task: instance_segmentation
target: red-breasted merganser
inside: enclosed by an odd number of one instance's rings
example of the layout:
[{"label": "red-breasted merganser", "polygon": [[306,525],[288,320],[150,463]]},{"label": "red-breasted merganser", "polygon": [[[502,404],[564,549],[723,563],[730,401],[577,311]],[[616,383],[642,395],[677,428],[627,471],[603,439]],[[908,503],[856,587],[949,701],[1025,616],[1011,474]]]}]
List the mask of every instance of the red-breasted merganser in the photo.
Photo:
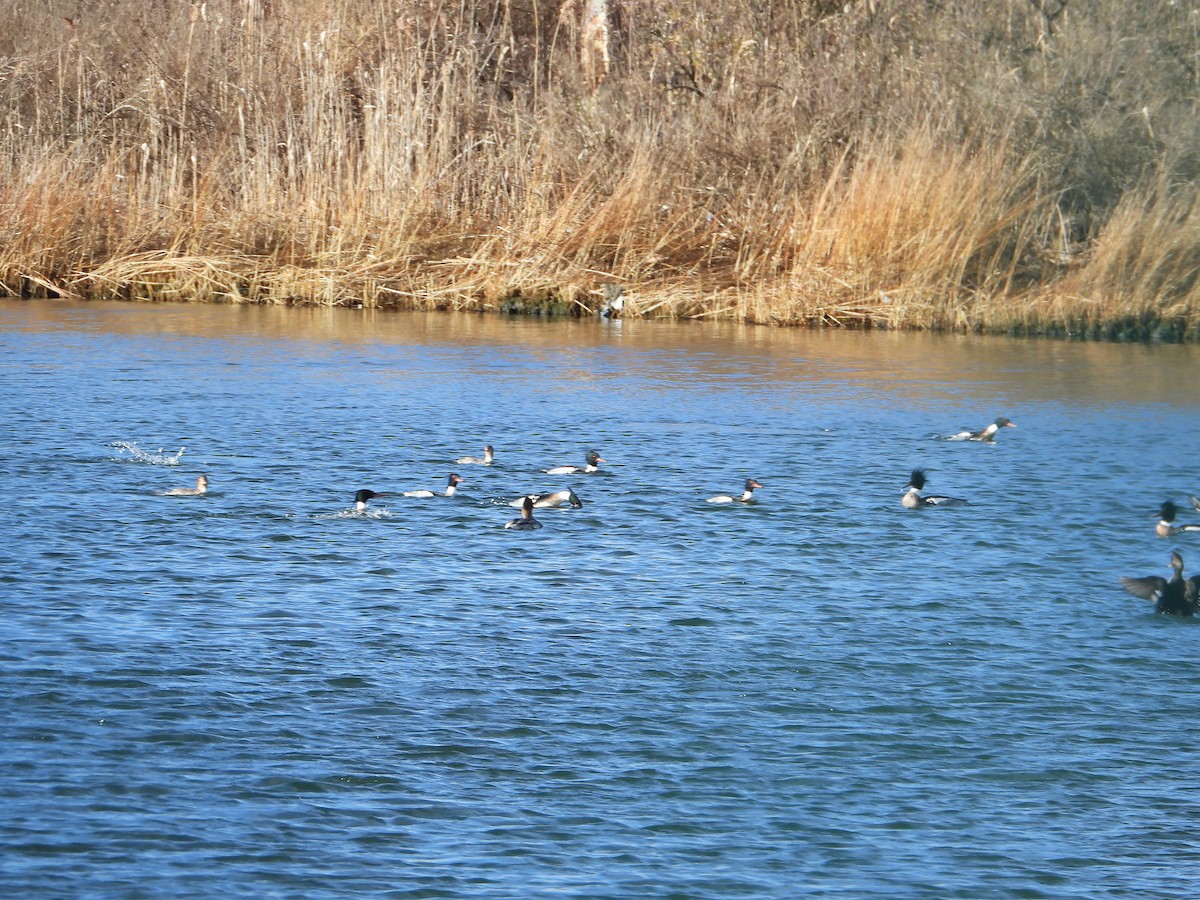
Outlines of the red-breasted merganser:
[{"label": "red-breasted merganser", "polygon": [[707,503],[724,504],[737,502],[744,503],[749,503],[754,502],[753,491],[757,488],[762,488],[763,486],[760,482],[753,478],[748,478],[745,483],[743,494],[737,495],[719,495],[708,498]]},{"label": "red-breasted merganser", "polygon": [[360,512],[366,511],[369,500],[378,497],[386,496],[386,492],[377,492],[367,489],[360,489],[354,494],[355,509]]},{"label": "red-breasted merganser", "polygon": [[443,495],[440,495],[433,491],[427,489],[408,491],[403,492],[403,496],[407,497],[424,498],[428,498],[436,496],[442,496],[451,497],[455,495],[458,485],[464,483],[464,479],[456,473],[450,473],[448,477],[447,486]]},{"label": "red-breasted merganser", "polygon": [[1170,568],[1174,571],[1170,581],[1159,576],[1151,576],[1136,578],[1121,577],[1121,581],[1124,588],[1130,593],[1141,598],[1155,601],[1157,612],[1186,617],[1190,617],[1196,614],[1200,605],[1200,575],[1184,579],[1182,573],[1184,564],[1181,555],[1174,550],[1171,555]]},{"label": "red-breasted merganser", "polygon": [[1200,525],[1188,524],[1175,526],[1174,521],[1178,512],[1178,508],[1174,501],[1168,500],[1161,505],[1159,513],[1160,520],[1155,529],[1157,535],[1161,537],[1170,537],[1185,532],[1200,532]]},{"label": "red-breasted merganser", "polygon": [[521,517],[510,521],[503,526],[507,529],[528,530],[543,528],[542,524],[535,519],[532,513],[534,506],[534,501],[532,497],[526,497],[523,502],[521,509]]},{"label": "red-breasted merganser", "polygon": [[193,496],[205,494],[208,489],[208,479],[206,475],[202,474],[197,477],[196,486],[193,488],[174,488],[163,492],[168,496]]},{"label": "red-breasted merganser", "polygon": [[950,506],[967,505],[967,501],[962,499],[935,495],[921,496],[919,492],[924,486],[926,482],[925,470],[913,469],[909,483],[904,486],[907,490],[902,499],[902,505],[907,508],[921,508],[941,506]]},{"label": "red-breasted merganser", "polygon": [[1000,417],[983,429],[978,431],[963,431],[950,436],[949,440],[963,440],[987,442],[994,442],[996,433],[1003,427],[1018,427],[1008,418]]},{"label": "red-breasted merganser", "polygon": [[559,491],[528,495],[511,501],[509,505],[516,508],[523,507],[525,499],[533,498],[533,508],[556,508],[568,505],[572,508],[577,509],[583,506],[581,499],[570,489],[559,490]]},{"label": "red-breasted merganser", "polygon": [[484,447],[484,457],[465,456],[457,459],[455,463],[462,464],[470,464],[490,466],[493,462],[494,458],[494,447],[490,444]]},{"label": "red-breasted merganser", "polygon": [[570,465],[560,466],[546,470],[546,474],[558,475],[565,474],[590,474],[598,471],[598,464],[607,460],[603,459],[596,450],[589,450],[586,454],[586,466],[581,466]]}]

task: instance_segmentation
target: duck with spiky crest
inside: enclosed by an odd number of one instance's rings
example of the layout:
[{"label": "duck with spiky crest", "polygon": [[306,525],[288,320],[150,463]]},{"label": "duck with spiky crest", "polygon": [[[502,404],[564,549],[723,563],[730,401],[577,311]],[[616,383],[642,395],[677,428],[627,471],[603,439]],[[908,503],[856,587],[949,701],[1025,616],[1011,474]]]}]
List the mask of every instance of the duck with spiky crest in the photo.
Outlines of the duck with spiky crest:
[{"label": "duck with spiky crest", "polygon": [[1155,530],[1157,535],[1161,537],[1171,537],[1186,532],[1200,532],[1200,525],[1190,524],[1176,525],[1175,521],[1178,511],[1175,501],[1169,500],[1161,504],[1159,515],[1160,519]]},{"label": "duck with spiky crest", "polygon": [[195,488],[174,488],[161,493],[168,496],[198,496],[206,494],[208,490],[209,482],[208,475],[202,474],[197,477]]},{"label": "duck with spiky crest", "polygon": [[1194,616],[1200,607],[1200,574],[1186,579],[1183,576],[1184,563],[1178,550],[1171,553],[1170,567],[1174,573],[1169,580],[1159,576],[1150,576],[1134,578],[1122,577],[1121,582],[1125,590],[1134,595],[1155,602],[1157,612],[1184,617]]},{"label": "duck with spiky crest", "polygon": [[484,454],[482,457],[468,456],[460,457],[455,460],[456,463],[466,465],[475,465],[492,466],[495,455],[494,447],[489,444],[484,447]]},{"label": "duck with spiky crest", "polygon": [[558,475],[583,474],[592,474],[599,471],[599,463],[607,461],[601,457],[598,451],[592,449],[585,452],[585,466],[568,465],[558,466],[545,470],[545,474]]},{"label": "duck with spiky crest", "polygon": [[[534,508],[556,508],[567,506],[573,509],[582,508],[583,502],[570,488],[557,491],[526,495],[533,500]],[[524,504],[526,497],[522,496],[510,502],[509,505],[516,508],[521,508]]]},{"label": "duck with spiky crest", "polygon": [[1001,417],[982,429],[977,431],[965,430],[949,436],[948,440],[965,441],[970,441],[994,443],[997,432],[1004,427],[1017,427],[1009,418]]},{"label": "duck with spiky crest", "polygon": [[533,530],[543,528],[542,524],[533,517],[534,501],[530,495],[524,498],[521,509],[521,516],[506,523],[504,527],[507,529],[520,530]]},{"label": "duck with spiky crest", "polygon": [[422,498],[429,498],[437,496],[453,497],[455,494],[459,485],[464,483],[464,479],[458,473],[450,473],[447,480],[447,485],[443,495],[427,489],[421,489],[402,492],[403,497]]},{"label": "duck with spiky crest", "polygon": [[919,492],[926,485],[926,472],[921,469],[914,469],[911,474],[910,481],[905,486],[906,492],[902,498],[902,505],[907,508],[945,507],[967,505],[968,501],[962,499],[937,495],[922,496]]},{"label": "duck with spiky crest", "polygon": [[355,509],[359,512],[365,512],[368,507],[368,502],[374,498],[386,496],[386,492],[378,492],[368,489],[360,489],[354,494]]},{"label": "duck with spiky crest", "polygon": [[748,504],[754,502],[754,498],[753,493],[756,488],[762,488],[763,486],[760,482],[753,478],[747,478],[744,485],[744,489],[742,493],[737,495],[719,495],[708,498],[707,502],[717,504],[745,503]]}]

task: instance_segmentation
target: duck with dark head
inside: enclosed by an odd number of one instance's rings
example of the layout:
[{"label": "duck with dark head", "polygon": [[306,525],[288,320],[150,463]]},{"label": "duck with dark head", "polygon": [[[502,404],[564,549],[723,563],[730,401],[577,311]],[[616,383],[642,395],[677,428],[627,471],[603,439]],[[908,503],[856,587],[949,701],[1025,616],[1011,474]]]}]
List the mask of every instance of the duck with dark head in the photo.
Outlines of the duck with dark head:
[{"label": "duck with dark head", "polygon": [[1193,617],[1200,606],[1200,575],[1184,579],[1183,574],[1184,563],[1178,550],[1171,553],[1170,567],[1174,573],[1169,580],[1159,576],[1131,577],[1122,577],[1121,582],[1125,590],[1134,595],[1155,602],[1156,612],[1184,617]]},{"label": "duck with dark head", "polygon": [[993,443],[998,431],[1002,428],[1009,427],[1016,428],[1017,426],[1008,418],[1000,417],[984,428],[977,431],[964,430],[948,437],[952,440],[961,440]]},{"label": "duck with dark head", "polygon": [[530,530],[539,529],[544,526],[533,517],[534,500],[530,495],[524,498],[521,510],[521,516],[506,523],[504,527],[507,529],[522,530]]},{"label": "duck with dark head", "polygon": [[902,505],[907,508],[947,507],[967,505],[968,501],[959,498],[937,495],[922,496],[919,492],[923,489],[926,483],[926,474],[924,469],[914,469],[911,473],[910,481],[905,485],[906,492],[902,498]]}]

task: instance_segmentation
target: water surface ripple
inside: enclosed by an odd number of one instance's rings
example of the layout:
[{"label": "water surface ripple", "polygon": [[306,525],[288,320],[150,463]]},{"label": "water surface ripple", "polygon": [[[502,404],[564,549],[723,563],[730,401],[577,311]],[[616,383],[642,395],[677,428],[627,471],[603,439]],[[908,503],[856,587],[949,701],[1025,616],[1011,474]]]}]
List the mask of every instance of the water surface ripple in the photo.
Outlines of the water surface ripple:
[{"label": "water surface ripple", "polygon": [[[0,412],[7,425],[0,479],[0,759],[5,775],[0,886],[9,897],[843,897],[1192,897],[1200,877],[1194,663],[1200,630],[1120,591],[1118,576],[1163,573],[1172,547],[1200,572],[1200,534],[1156,539],[1154,511],[1163,500],[1199,494],[1200,390],[1197,349],[878,334],[818,334],[690,323],[541,322],[447,315],[1,301]],[[582,510],[538,510],[539,532],[504,530],[520,493],[571,487],[585,500]],[[967,508],[910,512],[898,502],[913,467],[930,469],[929,490],[970,498]],[[1018,422],[993,447],[937,439],[1001,415]],[[540,469],[581,460],[591,446],[609,460],[595,476],[547,476]],[[705,504],[752,476],[764,483],[755,506]],[[466,478],[456,498],[406,499],[401,490],[443,486],[450,470]],[[212,480],[204,497],[163,496],[203,472]],[[354,514],[356,489],[393,492]],[[455,464],[495,444],[495,466]]]}]

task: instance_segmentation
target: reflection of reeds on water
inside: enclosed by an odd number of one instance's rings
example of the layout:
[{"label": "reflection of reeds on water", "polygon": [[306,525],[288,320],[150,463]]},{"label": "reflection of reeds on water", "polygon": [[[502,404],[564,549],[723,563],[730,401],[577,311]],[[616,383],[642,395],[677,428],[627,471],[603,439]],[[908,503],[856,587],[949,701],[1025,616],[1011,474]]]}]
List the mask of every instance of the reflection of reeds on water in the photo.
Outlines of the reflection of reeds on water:
[{"label": "reflection of reeds on water", "polygon": [[724,318],[766,323],[1196,338],[1200,233],[1190,121],[1191,69],[1198,46],[1187,11],[1156,3],[1135,11],[1109,0],[1048,14],[1044,6],[797,2],[770,16],[751,4],[704,0],[686,17],[673,4],[583,0],[560,4],[552,26],[534,5],[484,2],[462,17],[425,1],[385,5],[360,0],[159,5],[116,0],[100,14],[64,20],[36,3],[15,9],[0,56],[0,120],[8,151],[0,161],[0,284],[15,294],[584,314],[604,309],[606,283],[624,286],[622,315]]}]

